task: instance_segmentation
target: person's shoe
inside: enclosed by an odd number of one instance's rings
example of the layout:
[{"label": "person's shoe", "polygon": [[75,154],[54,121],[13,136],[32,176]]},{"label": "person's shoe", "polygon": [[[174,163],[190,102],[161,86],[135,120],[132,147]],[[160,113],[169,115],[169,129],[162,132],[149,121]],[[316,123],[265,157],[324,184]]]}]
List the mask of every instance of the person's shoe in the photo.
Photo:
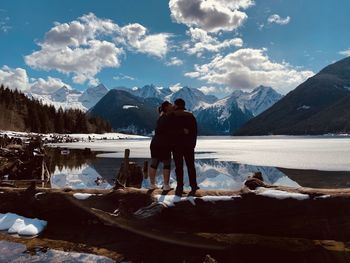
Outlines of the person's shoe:
[{"label": "person's shoe", "polygon": [[197,186],[194,187],[191,187],[191,192],[195,192],[201,188]]},{"label": "person's shoe", "polygon": [[168,185],[163,185],[162,189],[165,191],[170,191],[172,188]]},{"label": "person's shoe", "polygon": [[176,188],[175,193],[176,196],[180,196],[181,197],[183,193],[183,189],[179,188]]},{"label": "person's shoe", "polygon": [[158,189],[158,187],[154,184],[150,184],[149,188],[147,189],[152,190]]}]

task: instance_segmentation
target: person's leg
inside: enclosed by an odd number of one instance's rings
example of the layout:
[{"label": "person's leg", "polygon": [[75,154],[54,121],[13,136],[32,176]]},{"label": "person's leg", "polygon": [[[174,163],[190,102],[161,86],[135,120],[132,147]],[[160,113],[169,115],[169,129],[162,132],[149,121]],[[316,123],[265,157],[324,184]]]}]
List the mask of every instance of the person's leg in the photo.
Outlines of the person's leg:
[{"label": "person's leg", "polygon": [[173,157],[175,164],[176,179],[177,181],[176,194],[182,194],[184,182],[183,184],[183,151],[180,149],[176,148],[173,152]]},{"label": "person's leg", "polygon": [[198,188],[196,177],[195,160],[194,153],[194,149],[192,148],[186,148],[184,152],[184,156],[188,172],[189,182],[191,187],[193,191],[197,190]]},{"label": "person's leg", "polygon": [[159,160],[155,158],[152,158],[151,163],[149,170],[150,185],[150,189],[153,189],[157,188],[155,182],[156,184],[156,174],[157,168],[159,164]]},{"label": "person's leg", "polygon": [[163,190],[167,191],[171,189],[170,186],[170,179],[171,163],[171,159],[168,159],[163,161]]}]

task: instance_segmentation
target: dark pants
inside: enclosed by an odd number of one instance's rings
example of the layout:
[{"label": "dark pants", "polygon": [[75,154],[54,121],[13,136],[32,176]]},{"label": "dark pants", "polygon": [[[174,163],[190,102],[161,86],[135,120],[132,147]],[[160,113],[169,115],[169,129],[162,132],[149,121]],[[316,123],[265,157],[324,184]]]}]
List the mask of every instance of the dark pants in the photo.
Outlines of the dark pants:
[{"label": "dark pants", "polygon": [[184,181],[183,161],[184,159],[187,167],[190,185],[192,189],[197,189],[196,173],[194,161],[195,160],[194,153],[194,148],[178,148],[176,147],[173,151],[173,157],[175,164],[175,168],[177,183],[177,188],[179,189],[183,189]]}]

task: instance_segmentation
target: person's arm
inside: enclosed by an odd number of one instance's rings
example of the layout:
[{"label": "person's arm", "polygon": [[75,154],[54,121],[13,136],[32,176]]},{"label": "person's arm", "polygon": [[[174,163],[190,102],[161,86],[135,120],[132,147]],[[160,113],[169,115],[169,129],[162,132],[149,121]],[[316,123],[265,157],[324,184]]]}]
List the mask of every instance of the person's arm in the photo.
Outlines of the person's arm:
[{"label": "person's arm", "polygon": [[197,137],[198,132],[197,127],[197,122],[195,117],[193,115],[193,122],[192,120],[193,124],[193,135],[192,133],[193,138],[194,148],[196,147]]}]

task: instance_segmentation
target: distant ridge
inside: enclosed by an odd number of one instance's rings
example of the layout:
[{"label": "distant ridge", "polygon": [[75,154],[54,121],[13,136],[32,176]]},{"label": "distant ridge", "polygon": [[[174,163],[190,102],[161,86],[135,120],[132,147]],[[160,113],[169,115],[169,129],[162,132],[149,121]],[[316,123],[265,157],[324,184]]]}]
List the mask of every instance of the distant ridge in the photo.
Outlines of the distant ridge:
[{"label": "distant ridge", "polygon": [[326,67],[317,74],[305,81],[266,111],[249,121],[234,134],[236,135],[266,135],[270,134],[283,135],[313,135],[331,133],[350,133],[350,56]]}]

